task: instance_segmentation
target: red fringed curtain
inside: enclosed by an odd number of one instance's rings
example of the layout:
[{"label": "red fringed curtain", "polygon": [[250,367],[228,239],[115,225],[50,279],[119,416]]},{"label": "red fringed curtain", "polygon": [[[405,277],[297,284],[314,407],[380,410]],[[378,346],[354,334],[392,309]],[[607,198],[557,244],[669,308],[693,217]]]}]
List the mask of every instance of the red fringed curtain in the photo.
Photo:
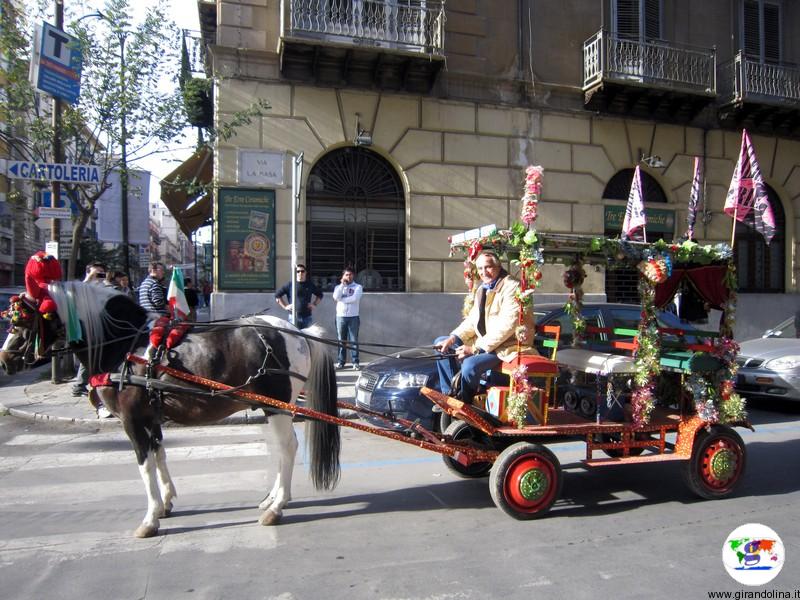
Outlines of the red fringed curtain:
[{"label": "red fringed curtain", "polygon": [[656,286],[655,295],[655,303],[657,307],[662,308],[672,300],[680,284],[686,276],[701,296],[713,309],[721,310],[729,295],[729,291],[724,282],[727,272],[727,265],[715,265],[690,268],[674,268],[671,276],[663,283]]}]

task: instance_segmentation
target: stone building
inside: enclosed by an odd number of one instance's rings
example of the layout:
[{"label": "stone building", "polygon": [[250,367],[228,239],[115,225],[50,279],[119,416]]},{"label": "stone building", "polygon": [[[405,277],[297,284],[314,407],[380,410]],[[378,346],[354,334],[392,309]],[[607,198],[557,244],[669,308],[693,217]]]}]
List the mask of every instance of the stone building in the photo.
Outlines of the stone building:
[{"label": "stone building", "polygon": [[[303,153],[304,165],[298,215],[298,253],[320,283],[330,289],[345,264],[354,265],[366,289],[364,312],[391,311],[380,326],[401,331],[410,318],[421,324],[413,342],[450,326],[460,301],[443,292],[463,292],[461,260],[448,257],[447,236],[488,223],[505,228],[518,217],[524,167],[539,163],[546,171],[537,227],[545,231],[616,235],[635,165],[644,172],[645,204],[653,217],[652,234],[673,240],[684,233],[694,156],[705,158],[705,195],[695,235],[701,243],[730,242],[733,221],[721,211],[745,127],[751,134],[781,231],[769,247],[750,229],[737,225],[736,246],[742,309],[771,307],[748,321],[754,330],[771,323],[769,313],[786,312],[785,303],[798,304],[797,230],[800,213],[800,69],[800,42],[792,33],[800,28],[800,5],[779,0],[572,0],[568,1],[478,0],[229,0],[199,3],[209,71],[214,78],[215,121],[226,122],[256,99],[269,101],[270,110],[214,147],[214,188],[243,188],[243,151],[285,153],[283,185],[266,186],[275,191],[275,282],[290,279],[292,203],[290,157]],[[618,301],[630,297],[630,282],[602,270],[591,272],[585,289]],[[226,316],[249,304],[248,293],[227,293],[217,285],[216,315]],[[545,275],[542,293],[563,293],[561,277]]]}]

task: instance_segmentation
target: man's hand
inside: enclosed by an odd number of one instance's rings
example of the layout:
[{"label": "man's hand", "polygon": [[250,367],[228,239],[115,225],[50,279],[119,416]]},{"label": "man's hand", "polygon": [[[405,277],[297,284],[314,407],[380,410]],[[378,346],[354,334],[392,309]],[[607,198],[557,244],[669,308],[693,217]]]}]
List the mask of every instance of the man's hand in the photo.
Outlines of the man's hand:
[{"label": "man's hand", "polygon": [[308,307],[309,311],[313,311],[313,310],[316,306],[316,304],[312,302],[311,301],[308,305]]},{"label": "man's hand", "polygon": [[475,346],[462,345],[455,350],[455,354],[457,359],[461,361],[470,356],[476,354],[476,350]]},{"label": "man's hand", "polygon": [[449,348],[455,343],[455,336],[450,336],[435,347],[439,352],[446,353]]}]

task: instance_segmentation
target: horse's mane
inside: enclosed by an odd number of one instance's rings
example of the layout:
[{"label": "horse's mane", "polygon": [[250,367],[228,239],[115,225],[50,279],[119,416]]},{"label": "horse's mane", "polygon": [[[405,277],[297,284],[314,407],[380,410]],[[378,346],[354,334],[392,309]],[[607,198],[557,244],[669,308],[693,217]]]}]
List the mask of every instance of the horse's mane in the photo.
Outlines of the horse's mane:
[{"label": "horse's mane", "polygon": [[106,307],[110,299],[119,296],[126,296],[121,292],[108,286],[76,281],[50,283],[48,290],[57,307],[58,315],[65,327],[69,328],[69,323],[75,321],[75,316],[80,321],[82,338],[86,343],[89,356],[89,364],[93,367],[100,364],[101,360],[105,332],[113,326],[131,329],[131,333],[135,332],[136,328],[112,316],[108,311]]}]

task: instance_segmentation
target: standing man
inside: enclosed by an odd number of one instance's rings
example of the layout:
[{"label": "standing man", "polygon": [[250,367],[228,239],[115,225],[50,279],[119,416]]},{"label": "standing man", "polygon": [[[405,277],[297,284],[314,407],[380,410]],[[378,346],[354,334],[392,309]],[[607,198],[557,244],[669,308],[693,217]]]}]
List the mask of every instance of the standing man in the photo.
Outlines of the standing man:
[{"label": "standing man", "polygon": [[[437,350],[448,355],[437,361],[441,392],[449,395],[460,391],[460,400],[470,403],[479,386],[481,376],[485,371],[497,368],[503,360],[513,360],[517,350],[516,329],[519,323],[519,306],[515,296],[520,284],[502,268],[499,257],[492,250],[483,250],[476,259],[477,271],[482,284],[477,287],[472,308],[460,325],[447,336],[438,337],[433,344]],[[450,385],[454,375],[459,369],[460,362],[461,378],[461,390],[451,390]],[[535,325],[530,316],[526,315],[526,324],[532,332]],[[519,348],[527,353],[536,353],[527,345]]]},{"label": "standing man", "polygon": [[[306,266],[299,262],[296,267],[296,272],[297,318],[296,326],[300,329],[304,329],[312,325],[312,311],[321,301],[323,297],[323,293],[319,287],[313,282],[308,280],[308,272]],[[292,282],[290,281],[277,290],[275,294],[275,299],[278,304],[287,311],[291,312],[292,308],[291,302],[292,290]]]},{"label": "standing man", "polygon": [[338,339],[340,343],[339,347],[337,368],[341,369],[345,367],[347,345],[351,347],[352,369],[360,370],[358,340],[358,335],[360,323],[359,312],[359,305],[363,290],[362,286],[354,281],[355,271],[348,266],[343,272],[340,284],[336,286],[333,292],[333,297],[336,302],[336,322]]},{"label": "standing man", "polygon": [[155,313],[168,317],[168,312],[166,294],[166,289],[162,283],[165,276],[165,268],[163,264],[159,262],[151,262],[149,268],[149,274],[143,281],[138,290],[139,305],[147,311]]},{"label": "standing man", "polygon": [[199,294],[195,288],[191,278],[187,278],[183,281],[185,286],[184,293],[189,309],[189,314],[187,318],[189,321],[194,322],[197,320],[197,308],[199,304]]}]

